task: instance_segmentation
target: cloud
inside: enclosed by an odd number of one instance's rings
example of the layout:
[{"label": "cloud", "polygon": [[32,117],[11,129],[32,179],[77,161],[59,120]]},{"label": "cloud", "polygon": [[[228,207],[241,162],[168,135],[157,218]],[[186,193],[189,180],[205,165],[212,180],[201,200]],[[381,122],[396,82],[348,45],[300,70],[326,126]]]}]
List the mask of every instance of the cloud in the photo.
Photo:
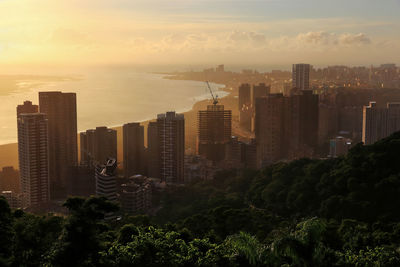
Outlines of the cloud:
[{"label": "cloud", "polygon": [[320,31],[318,32],[313,32],[301,33],[297,35],[296,40],[301,43],[305,44],[318,45],[324,45],[337,44],[337,38],[336,34],[332,33],[322,32],[324,31]]},{"label": "cloud", "polygon": [[344,45],[363,45],[370,44],[371,42],[370,38],[364,34],[362,33],[358,33],[360,34],[353,34],[355,35],[349,34],[344,34],[339,37],[339,42]]}]

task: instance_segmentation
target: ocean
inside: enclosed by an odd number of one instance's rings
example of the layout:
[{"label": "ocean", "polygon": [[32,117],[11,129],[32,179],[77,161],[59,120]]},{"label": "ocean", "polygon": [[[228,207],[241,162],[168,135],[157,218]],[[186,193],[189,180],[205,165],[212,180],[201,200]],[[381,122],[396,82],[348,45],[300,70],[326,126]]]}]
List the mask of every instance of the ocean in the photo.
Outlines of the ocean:
[{"label": "ocean", "polygon": [[[155,118],[157,114],[169,111],[184,112],[190,110],[197,101],[211,98],[205,82],[172,80],[164,79],[164,75],[132,71],[128,69],[89,69],[74,73],[73,77],[68,75],[61,77],[21,76],[17,75],[7,83],[12,90],[6,90],[0,86],[0,144],[12,143],[17,141],[16,106],[28,100],[38,105],[38,91],[52,91],[73,92],[77,93],[77,109],[78,131],[83,131],[100,126],[118,126],[130,122],[139,122]],[[219,97],[225,96],[227,92],[218,90],[224,85],[210,83],[213,89]],[[0,76],[0,85],[3,79],[10,78]]]}]

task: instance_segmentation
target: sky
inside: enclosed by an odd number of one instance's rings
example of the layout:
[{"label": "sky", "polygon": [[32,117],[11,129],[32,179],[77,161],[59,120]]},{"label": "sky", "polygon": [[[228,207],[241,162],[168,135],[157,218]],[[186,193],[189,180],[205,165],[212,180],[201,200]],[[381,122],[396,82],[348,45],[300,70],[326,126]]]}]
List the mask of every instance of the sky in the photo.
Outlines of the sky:
[{"label": "sky", "polygon": [[336,64],[361,65],[388,63],[400,63],[400,0],[218,0],[0,0],[0,63],[4,66],[26,65],[31,66],[51,65],[136,64],[159,64],[163,65],[190,64],[289,64],[299,62],[305,62],[317,65],[332,65]]}]

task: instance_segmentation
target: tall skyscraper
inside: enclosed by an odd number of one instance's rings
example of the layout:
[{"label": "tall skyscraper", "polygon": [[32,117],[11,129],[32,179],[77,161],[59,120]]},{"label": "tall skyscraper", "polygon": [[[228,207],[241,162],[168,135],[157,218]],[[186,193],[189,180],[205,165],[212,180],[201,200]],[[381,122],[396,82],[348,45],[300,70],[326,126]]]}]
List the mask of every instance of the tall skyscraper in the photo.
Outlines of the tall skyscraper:
[{"label": "tall skyscraper", "polygon": [[55,91],[53,92],[39,92],[39,106],[40,112],[45,114],[48,121],[48,136],[49,166],[50,190],[52,199],[58,199],[66,197],[67,172],[70,167],[77,165],[77,118],[76,97],[76,93],[64,93]]},{"label": "tall skyscraper", "polygon": [[368,106],[363,106],[363,124],[362,139],[363,143],[367,145],[375,143],[375,142],[392,134],[395,132],[400,130],[400,103],[387,103],[387,106],[382,108],[377,106],[377,102],[370,102]]},{"label": "tall skyscraper", "polygon": [[17,108],[17,118],[18,118],[20,114],[25,113],[38,113],[38,105],[32,105],[32,102],[30,101],[24,101],[24,104],[22,105],[18,105]]},{"label": "tall skyscraper", "polygon": [[185,123],[183,114],[177,114],[174,112],[168,112],[165,114],[159,114],[157,117],[158,141],[159,147],[159,153],[160,177],[163,181],[170,182],[176,182],[180,183],[184,182],[184,164],[185,142]]},{"label": "tall skyscraper", "polygon": [[198,112],[198,140],[197,145],[198,154],[205,156],[206,158],[215,162],[223,160],[225,156],[225,145],[230,141],[232,133],[232,114],[231,110],[224,110],[224,105],[208,105],[206,110],[202,110]]},{"label": "tall skyscraper", "polygon": [[255,132],[255,123],[256,105],[256,99],[260,97],[264,97],[270,94],[270,86],[265,85],[264,83],[260,83],[259,85],[253,85],[252,92],[252,112],[251,127],[251,131]]},{"label": "tall skyscraper", "polygon": [[252,92],[252,104],[255,109],[256,102],[256,100],[259,96],[260,97],[266,96],[270,94],[270,87],[263,83],[258,84],[260,85],[253,85]]},{"label": "tall skyscraper", "polygon": [[147,133],[147,175],[152,178],[160,178],[160,157],[159,142],[158,129],[157,122],[151,122],[148,124]]},{"label": "tall skyscraper", "polygon": [[310,78],[310,68],[311,68],[310,64],[293,64],[292,71],[292,87],[297,89],[300,90],[309,90],[310,86],[309,82]]},{"label": "tall skyscraper", "polygon": [[318,143],[319,115],[319,96],[315,94],[310,90],[303,90],[296,94],[291,96],[290,99],[290,118],[289,118],[291,126],[290,135],[290,145],[289,158],[293,159],[305,157],[312,157],[317,147]]},{"label": "tall skyscraper", "polygon": [[146,161],[144,153],[144,127],[139,124],[141,123],[129,123],[123,125],[123,161],[124,171],[125,177],[129,177],[133,175],[140,174],[144,174],[146,165],[145,163]]},{"label": "tall skyscraper", "polygon": [[45,114],[37,113],[20,113],[18,116],[18,144],[19,162],[21,185],[21,190],[24,196],[26,206],[38,207],[43,204],[46,204],[49,200],[50,195],[49,188],[49,177],[48,154],[48,122]]},{"label": "tall skyscraper", "polygon": [[117,159],[117,131],[103,126],[101,127],[96,127],[96,129],[91,129],[84,132],[80,133],[81,155],[81,165],[95,166],[103,162],[106,162],[108,158],[112,158]]},{"label": "tall skyscraper", "polygon": [[387,103],[387,121],[386,126],[387,124],[387,129],[386,136],[388,136],[400,130],[400,103],[396,102],[390,102],[392,103]]},{"label": "tall skyscraper", "polygon": [[251,131],[251,121],[252,117],[251,100],[251,88],[250,84],[241,84],[239,88],[239,119],[240,127],[248,131]]},{"label": "tall skyscraper", "polygon": [[285,158],[287,154],[288,147],[287,138],[285,138],[288,134],[289,127],[287,127],[287,112],[289,109],[289,103],[288,98],[286,98],[281,94],[271,94],[265,97],[260,97],[256,99],[255,133],[257,149],[257,167],[260,168]]}]

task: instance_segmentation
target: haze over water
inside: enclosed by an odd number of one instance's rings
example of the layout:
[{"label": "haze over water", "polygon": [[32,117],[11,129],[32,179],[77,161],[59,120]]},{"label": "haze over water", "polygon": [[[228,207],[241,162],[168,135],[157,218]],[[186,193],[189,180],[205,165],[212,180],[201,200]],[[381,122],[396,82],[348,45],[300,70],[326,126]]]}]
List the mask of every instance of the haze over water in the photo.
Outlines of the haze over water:
[{"label": "haze over water", "polygon": [[[46,80],[27,80],[19,81],[15,90],[4,94],[0,94],[0,134],[0,144],[12,143],[17,141],[16,112],[16,106],[26,100],[31,100],[34,104],[38,104],[38,91],[52,91],[75,92],[77,96],[78,131],[82,131],[99,126],[117,126],[129,122],[137,122],[155,118],[157,114],[174,110],[178,112],[182,112],[190,110],[195,102],[210,98],[205,82],[183,81],[163,79],[165,75],[136,72],[123,69],[80,71],[80,79],[72,79],[64,81]],[[210,84],[221,98],[228,93],[221,91],[217,91],[222,85]]]}]

